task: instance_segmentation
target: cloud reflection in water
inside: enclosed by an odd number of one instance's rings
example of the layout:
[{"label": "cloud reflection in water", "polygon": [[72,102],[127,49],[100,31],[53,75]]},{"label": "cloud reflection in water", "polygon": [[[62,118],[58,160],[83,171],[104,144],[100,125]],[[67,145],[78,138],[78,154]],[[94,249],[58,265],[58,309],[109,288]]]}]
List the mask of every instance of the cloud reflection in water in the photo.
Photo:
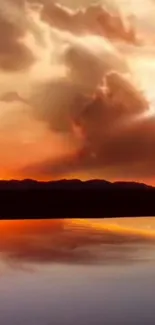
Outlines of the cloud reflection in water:
[{"label": "cloud reflection in water", "polygon": [[[118,227],[113,226],[102,223],[102,225],[98,225],[90,221],[85,221],[72,219],[70,220],[49,220],[5,221],[1,221],[0,226],[0,251],[1,255],[7,262],[16,263],[56,263],[79,264],[93,264],[122,263],[133,262],[139,260],[148,259],[148,253],[155,242],[155,235],[150,231],[128,230],[120,226]],[[148,251],[145,257],[145,248]]]}]

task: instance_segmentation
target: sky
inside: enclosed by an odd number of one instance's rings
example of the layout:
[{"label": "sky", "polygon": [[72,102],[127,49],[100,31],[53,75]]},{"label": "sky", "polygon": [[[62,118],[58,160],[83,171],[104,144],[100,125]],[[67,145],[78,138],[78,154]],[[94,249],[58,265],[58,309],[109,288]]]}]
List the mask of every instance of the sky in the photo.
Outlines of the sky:
[{"label": "sky", "polygon": [[101,178],[111,180],[135,180],[155,185],[155,154],[154,150],[155,142],[155,93],[154,89],[155,69],[155,24],[154,20],[155,0],[102,0],[94,2],[90,0],[59,0],[58,2],[50,0],[6,0],[0,2],[0,149],[0,179],[6,179],[15,178],[19,179],[26,178],[44,179],[77,178],[85,179],[92,178]]}]

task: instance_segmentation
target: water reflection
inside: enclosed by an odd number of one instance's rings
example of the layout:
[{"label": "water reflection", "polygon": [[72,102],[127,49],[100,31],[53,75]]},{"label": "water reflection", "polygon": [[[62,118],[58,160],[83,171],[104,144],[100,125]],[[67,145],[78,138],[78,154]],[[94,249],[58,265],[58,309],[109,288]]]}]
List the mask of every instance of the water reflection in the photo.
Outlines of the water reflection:
[{"label": "water reflection", "polygon": [[97,223],[91,220],[73,220],[43,221],[0,221],[0,324],[5,325],[81,325],[135,325],[139,324],[144,325],[155,324],[154,304],[155,296],[154,276],[155,270],[155,256],[154,252],[155,244],[155,236],[153,230],[141,229],[134,228],[131,220],[130,227],[126,228],[126,224],[119,221],[119,225],[111,221],[101,220]]},{"label": "water reflection", "polygon": [[153,231],[124,228],[125,227],[108,224],[104,220],[98,224],[96,222],[85,220],[73,220],[49,220],[5,221],[1,221],[0,226],[0,247],[1,259],[14,262],[31,263],[69,263],[74,264],[119,263],[137,260],[143,260],[144,258],[148,258],[148,250],[151,251],[152,247],[154,252],[155,232]]}]

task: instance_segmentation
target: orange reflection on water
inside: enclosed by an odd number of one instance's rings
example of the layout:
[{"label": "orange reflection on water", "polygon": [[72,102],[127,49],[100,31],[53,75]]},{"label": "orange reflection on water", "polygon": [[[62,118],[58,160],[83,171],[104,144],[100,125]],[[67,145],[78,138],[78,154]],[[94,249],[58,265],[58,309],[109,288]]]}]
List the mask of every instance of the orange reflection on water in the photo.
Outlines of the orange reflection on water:
[{"label": "orange reflection on water", "polygon": [[[147,224],[146,222],[147,218],[137,218],[139,221],[140,227],[142,222],[144,228],[143,229],[135,227],[133,221],[135,218],[130,218],[130,223],[128,223],[128,226],[125,226],[126,223],[124,222],[129,218],[126,218],[117,220],[116,218],[117,222],[118,223],[114,223],[114,221],[111,224],[111,220],[107,220],[109,221],[107,222],[104,221],[108,219],[102,219],[102,221],[97,223],[93,219],[93,222],[89,221],[91,220],[78,219],[74,219],[70,220],[69,224],[73,226],[80,227],[86,227],[91,229],[95,229],[97,231],[115,231],[116,233],[125,234],[130,235],[128,234],[135,235],[139,235],[146,236],[150,237],[155,238],[155,229],[148,228]],[[151,218],[154,219],[155,222],[155,218]],[[116,220],[114,219],[113,219],[112,220]],[[146,229],[145,227],[146,224]]]},{"label": "orange reflection on water", "polygon": [[[126,259],[135,248],[131,245],[136,243],[141,244],[155,242],[155,231],[146,229],[142,230],[124,227],[120,225],[113,225],[103,220],[98,222],[88,219],[83,220],[79,219],[64,220],[31,220],[9,221],[0,221],[0,252],[3,257],[12,261],[29,262],[41,263],[46,262],[84,263],[108,259],[111,258],[111,254],[117,247],[117,259]],[[106,256],[103,255],[106,251]]]}]

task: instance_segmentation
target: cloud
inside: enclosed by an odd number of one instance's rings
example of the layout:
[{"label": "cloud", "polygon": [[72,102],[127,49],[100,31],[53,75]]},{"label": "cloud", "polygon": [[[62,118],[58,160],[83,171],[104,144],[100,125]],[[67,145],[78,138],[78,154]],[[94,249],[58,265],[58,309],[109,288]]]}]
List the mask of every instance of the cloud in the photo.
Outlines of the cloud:
[{"label": "cloud", "polygon": [[82,38],[77,38],[73,36],[67,35],[64,38],[61,32],[58,36],[65,47],[61,54],[61,59],[67,67],[67,71],[65,76],[58,78],[48,78],[39,82],[34,86],[30,97],[29,98],[29,103],[34,107],[33,111],[35,117],[48,123],[51,129],[55,131],[66,132],[72,131],[72,127],[74,122],[74,118],[83,110],[87,102],[90,102],[92,96],[98,87],[103,82],[103,78],[110,69],[114,69],[120,72],[124,73],[128,72],[128,66],[126,62],[115,48],[107,41],[101,38],[97,38],[92,36],[85,36]]},{"label": "cloud", "polygon": [[18,95],[18,93],[14,92],[6,92],[8,93],[4,93],[1,97],[0,100],[4,102],[12,102],[16,101],[18,102],[22,102],[26,104],[28,104],[27,102]]},{"label": "cloud", "polygon": [[106,226],[101,226],[92,227],[92,222],[82,221],[82,224],[77,220],[51,220],[32,221],[5,221],[1,223],[0,230],[0,250],[2,255],[6,261],[21,263],[54,263],[52,262],[63,263],[81,264],[90,263],[104,263],[134,261],[135,251],[138,247],[138,244],[154,243],[154,237],[150,237],[149,232],[141,231],[143,232],[126,230],[120,227]]},{"label": "cloud", "polygon": [[[20,24],[18,17],[19,15],[18,9],[16,6],[12,6],[11,2],[7,1],[6,0],[6,4],[2,3],[0,5],[0,40],[1,38],[0,47],[0,68],[7,71],[11,71],[25,69],[29,67],[34,61],[33,53],[28,49],[22,41],[22,39],[26,33],[26,29],[23,23]],[[8,8],[10,4],[10,9]],[[12,13],[11,11],[12,8]]]},{"label": "cloud", "polygon": [[[8,0],[0,4],[0,112],[1,119],[0,124],[1,136],[0,171],[3,177],[28,177],[45,178],[74,176],[87,174],[110,178],[138,178],[152,177],[154,173],[153,165],[155,157],[152,149],[155,141],[154,128],[154,82],[155,72],[154,45],[151,32],[147,30],[148,38],[144,32],[148,17],[148,11],[154,8],[150,6],[146,14],[132,2],[129,10],[128,2],[112,1],[93,5],[90,1],[81,1],[79,6],[76,0],[74,4],[69,1],[57,3],[53,1],[32,1]],[[137,43],[139,35],[143,36],[141,44]],[[131,10],[135,19],[131,19]],[[144,6],[149,2],[145,0]]]},{"label": "cloud", "polygon": [[[152,161],[153,155],[151,148],[154,142],[154,137],[152,138],[154,133],[153,128],[154,123],[152,119],[144,120],[140,118],[149,111],[149,105],[145,98],[140,92],[136,91],[132,84],[120,74],[116,73],[107,74],[105,88],[106,86],[105,94],[102,90],[98,90],[96,94],[93,98],[88,98],[87,102],[82,105],[80,111],[78,105],[78,100],[75,101],[76,105],[69,107],[73,110],[72,115],[72,120],[79,129],[79,133],[83,135],[81,148],[74,155],[65,157],[60,161],[45,161],[37,165],[28,167],[24,172],[36,171],[38,173],[52,177],[69,173],[75,174],[81,171],[95,170],[99,168],[99,174],[105,168],[114,169],[112,168],[121,169],[125,167],[131,171],[131,176],[134,171],[135,165],[142,161],[144,165]],[[63,120],[62,113],[57,122],[60,127]]]},{"label": "cloud", "polygon": [[136,43],[136,34],[129,22],[126,26],[118,13],[111,12],[103,6],[96,4],[88,6],[78,10],[72,10],[68,8],[57,3],[51,2],[46,2],[43,7],[41,17],[52,26],[60,30],[66,30],[74,34],[80,35],[84,33],[94,35],[98,35],[106,37],[109,39],[119,39],[123,40],[127,42]]}]

